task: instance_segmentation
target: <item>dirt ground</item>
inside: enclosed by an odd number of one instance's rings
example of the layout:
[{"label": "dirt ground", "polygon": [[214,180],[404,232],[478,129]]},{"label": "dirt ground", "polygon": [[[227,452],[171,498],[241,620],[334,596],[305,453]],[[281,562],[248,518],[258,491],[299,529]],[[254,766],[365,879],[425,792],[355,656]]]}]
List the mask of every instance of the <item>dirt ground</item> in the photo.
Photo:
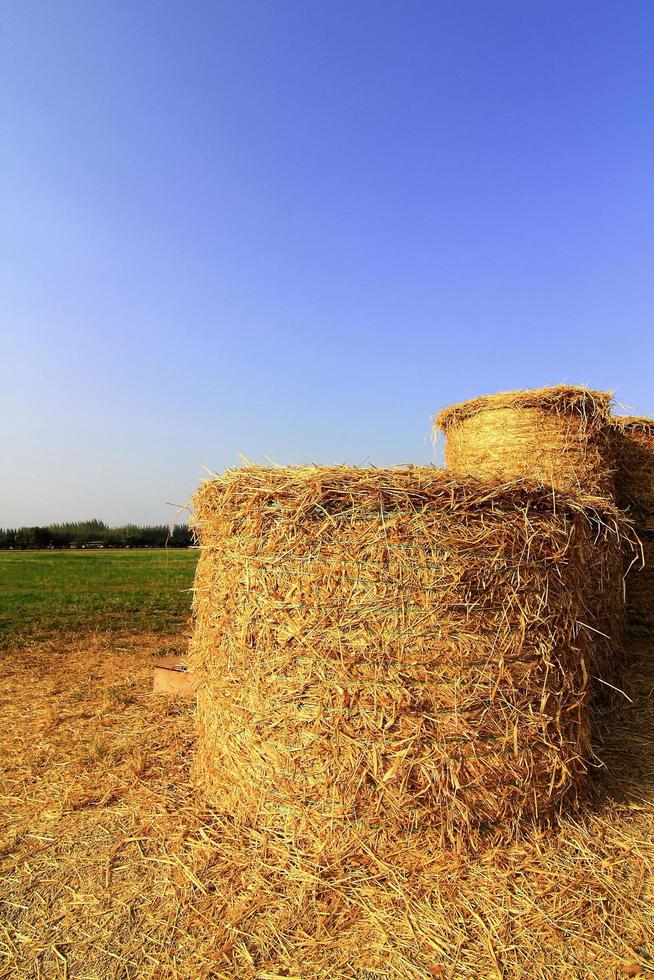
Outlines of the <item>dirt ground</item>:
[{"label": "dirt ground", "polygon": [[366,871],[323,863],[312,867],[249,828],[236,827],[204,806],[190,779],[194,725],[192,701],[151,695],[152,665],[157,656],[184,648],[184,637],[171,641],[152,634],[124,637],[99,634],[65,643],[46,642],[6,654],[0,678],[0,977],[124,978],[131,977],[344,977],[613,978],[654,972],[654,658],[648,645],[634,646],[625,687],[630,698],[603,721],[595,799],[577,819],[508,848],[466,858],[453,853],[401,882],[392,868],[376,866],[373,854]]}]

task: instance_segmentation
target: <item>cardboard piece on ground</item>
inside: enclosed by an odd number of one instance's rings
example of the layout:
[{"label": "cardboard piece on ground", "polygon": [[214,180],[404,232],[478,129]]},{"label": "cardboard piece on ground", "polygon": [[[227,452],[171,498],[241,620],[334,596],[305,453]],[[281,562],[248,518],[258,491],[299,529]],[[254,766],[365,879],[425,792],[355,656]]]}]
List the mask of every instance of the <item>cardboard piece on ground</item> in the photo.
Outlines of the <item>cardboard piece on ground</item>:
[{"label": "cardboard piece on ground", "polygon": [[195,674],[189,672],[184,658],[172,655],[164,658],[155,664],[154,671],[153,693],[177,695],[190,698],[195,698],[196,686]]}]

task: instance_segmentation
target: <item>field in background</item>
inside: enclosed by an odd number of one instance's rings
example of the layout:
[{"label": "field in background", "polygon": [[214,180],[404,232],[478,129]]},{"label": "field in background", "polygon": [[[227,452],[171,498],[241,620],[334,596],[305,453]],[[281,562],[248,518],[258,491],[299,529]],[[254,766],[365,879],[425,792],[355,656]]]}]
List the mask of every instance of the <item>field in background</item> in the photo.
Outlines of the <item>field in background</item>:
[{"label": "field in background", "polygon": [[154,549],[150,550],[47,551],[28,551],[0,552],[0,646],[45,640],[82,631],[114,631],[177,634],[185,628],[190,614],[191,592],[198,551],[182,549]]}]

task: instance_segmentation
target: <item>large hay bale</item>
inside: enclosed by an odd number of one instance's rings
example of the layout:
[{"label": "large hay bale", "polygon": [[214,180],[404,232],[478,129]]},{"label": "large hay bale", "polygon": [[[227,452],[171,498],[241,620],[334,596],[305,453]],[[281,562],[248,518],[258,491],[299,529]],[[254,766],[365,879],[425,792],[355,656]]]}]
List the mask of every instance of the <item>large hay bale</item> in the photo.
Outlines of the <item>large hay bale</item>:
[{"label": "large hay bale", "polygon": [[642,545],[641,555],[635,556],[632,548],[626,548],[624,559],[626,579],[626,619],[627,629],[631,634],[646,635],[654,632],[654,420],[646,417],[632,416],[616,416],[611,419],[611,427],[616,463],[616,498],[618,503],[630,516],[633,521],[635,531]]},{"label": "large hay bale", "polygon": [[335,840],[345,850],[371,846],[376,836],[426,834],[427,847],[444,840],[474,840],[481,831],[511,838],[524,820],[547,820],[574,803],[584,778],[589,750],[587,680],[593,633],[577,625],[591,616],[584,588],[616,528],[572,498],[529,484],[503,485],[455,478],[434,468],[368,469],[302,467],[297,469],[249,467],[231,471],[201,487],[194,500],[194,525],[201,547],[194,596],[195,627],[189,663],[199,679],[196,776],[215,806],[261,833],[280,835],[315,855]]},{"label": "large hay bale", "polygon": [[634,514],[637,528],[644,530],[654,530],[654,419],[637,416],[612,416],[610,422],[610,429],[614,448],[615,466],[616,500],[622,508]]},{"label": "large hay bale", "polygon": [[646,533],[640,530],[641,553],[637,560],[629,553],[625,556],[625,564],[627,572],[626,583],[626,629],[631,636],[651,636],[654,632],[654,532]]},{"label": "large hay bale", "polygon": [[445,452],[447,468],[456,472],[506,480],[524,477],[568,491],[611,497],[614,490],[612,447],[606,428],[612,401],[610,393],[590,390],[583,387],[556,386],[548,388],[501,393],[473,399],[444,409],[436,418],[436,426],[444,431],[447,437]]}]

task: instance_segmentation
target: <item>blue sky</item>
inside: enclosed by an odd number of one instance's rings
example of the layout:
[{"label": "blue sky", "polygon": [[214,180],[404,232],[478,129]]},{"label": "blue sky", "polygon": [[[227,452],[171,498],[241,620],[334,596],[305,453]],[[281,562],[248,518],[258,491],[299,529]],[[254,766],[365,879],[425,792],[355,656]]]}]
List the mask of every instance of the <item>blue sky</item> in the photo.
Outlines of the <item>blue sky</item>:
[{"label": "blue sky", "polygon": [[7,0],[0,15],[1,200],[0,327],[2,338],[0,526],[97,516],[110,522],[170,520],[204,472],[239,463],[239,453],[257,461],[386,464],[434,461],[429,417],[446,404],[479,394],[567,381],[616,390],[619,400],[639,413],[654,414],[654,4],[648,2],[468,2],[366,2],[362,0],[86,3]]}]

